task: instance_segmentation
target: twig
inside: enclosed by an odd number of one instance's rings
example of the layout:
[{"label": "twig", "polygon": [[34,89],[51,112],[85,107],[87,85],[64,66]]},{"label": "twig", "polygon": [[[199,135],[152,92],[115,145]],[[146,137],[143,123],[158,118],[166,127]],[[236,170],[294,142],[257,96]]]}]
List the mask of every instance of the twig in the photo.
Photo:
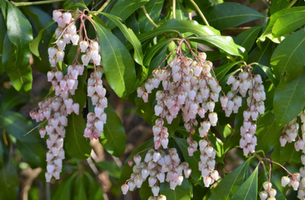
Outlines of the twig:
[{"label": "twig", "polygon": [[176,0],[173,0],[172,10],[173,14],[173,18],[176,19]]},{"label": "twig", "polygon": [[297,1],[298,0],[293,0],[287,7],[287,9],[290,9]]},{"label": "twig", "polygon": [[195,0],[190,0],[190,1],[194,6],[201,17],[206,25],[209,26],[210,26],[207,20],[203,14],[198,6],[194,1]]},{"label": "twig", "polygon": [[104,10],[106,6],[110,3],[111,0],[107,0],[98,11],[97,9],[97,12],[100,12]]},{"label": "twig", "polygon": [[147,18],[151,23],[154,27],[158,28],[159,27],[151,18],[147,12],[147,11],[144,5],[143,4],[142,8],[144,12],[144,13]]}]

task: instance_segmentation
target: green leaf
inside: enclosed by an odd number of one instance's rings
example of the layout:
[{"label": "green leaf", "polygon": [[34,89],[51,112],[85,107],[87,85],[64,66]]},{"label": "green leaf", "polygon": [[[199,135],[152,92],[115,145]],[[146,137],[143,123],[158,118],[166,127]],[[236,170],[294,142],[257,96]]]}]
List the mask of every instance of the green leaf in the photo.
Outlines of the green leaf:
[{"label": "green leaf", "polygon": [[275,77],[270,68],[270,67],[265,66],[260,64],[257,65],[265,72],[265,73],[268,77],[272,83],[276,85],[277,83],[277,81]]},{"label": "green leaf", "polygon": [[33,80],[31,66],[29,65],[21,66],[16,64],[16,57],[15,59],[16,53],[16,49],[9,39],[7,33],[6,35],[3,44],[3,48],[5,48],[5,51],[3,51],[2,58],[2,63],[4,67],[6,72],[10,78],[11,82],[13,86],[17,91],[26,92],[30,91],[32,87],[32,82]]},{"label": "green leaf", "polygon": [[228,63],[224,65],[218,67],[214,69],[214,71],[218,81],[221,82],[222,80],[225,76],[230,70],[232,68],[239,63],[237,60],[236,62],[230,63]]},{"label": "green leaf", "polygon": [[85,185],[86,187],[84,180],[84,174],[79,174],[74,181],[74,185],[73,188],[75,188],[74,192],[72,193],[73,195],[73,199],[80,200],[87,199],[86,189]]},{"label": "green leaf", "polygon": [[295,118],[303,109],[305,105],[305,71],[303,71],[296,79],[288,83],[280,83],[277,87],[275,91],[273,104],[274,112],[277,124],[279,125],[283,125],[287,124]]},{"label": "green leaf", "polygon": [[194,40],[204,41],[217,47],[232,55],[241,56],[240,50],[241,52],[241,48],[239,45],[235,44],[231,36],[224,36],[208,35],[210,36],[206,36],[196,37]]},{"label": "green leaf", "polygon": [[41,40],[44,36],[47,28],[53,25],[54,23],[55,25],[55,21],[50,21],[47,25],[46,27],[39,31],[39,32],[35,39],[33,40],[29,43],[29,47],[32,53],[36,56],[40,58],[39,49],[39,44]]},{"label": "green leaf", "polygon": [[121,157],[123,154],[125,150],[126,144],[126,136],[123,124],[113,108],[108,104],[108,107],[104,110],[107,115],[107,122],[104,126],[104,130],[103,135],[100,139],[103,146],[106,151],[111,154],[117,157]]},{"label": "green leaf", "polygon": [[259,164],[252,173],[250,177],[246,180],[232,197],[232,200],[256,200],[258,195],[258,170]]},{"label": "green leaf", "polygon": [[181,4],[178,0],[176,3],[176,19],[181,20],[186,20],[190,19],[188,18],[188,14],[184,7],[183,8],[182,2]]},{"label": "green leaf", "polygon": [[[148,14],[152,20],[156,22],[159,19],[160,15],[164,2],[164,0],[150,0],[149,2],[145,4],[145,8]],[[151,30],[155,28],[147,18],[142,8],[139,13],[138,21],[140,28],[140,32],[146,32]]]},{"label": "green leaf", "polygon": [[134,63],[130,54],[123,44],[121,43],[119,39],[115,37],[112,33],[107,30],[102,26],[94,22],[93,22],[97,30],[101,47],[102,61],[107,81],[111,87],[119,97],[127,97],[131,93],[134,88],[135,81],[136,77],[135,72]]},{"label": "green leaf", "polygon": [[6,110],[7,110],[11,109],[15,107],[19,107],[29,102],[30,100],[30,96],[28,95],[17,92],[14,88],[12,88],[8,90],[4,90],[4,96],[3,100],[1,104],[1,109]]},{"label": "green leaf", "polygon": [[273,113],[269,112],[262,117],[258,120],[257,125],[257,129],[256,133],[257,139],[257,143],[256,150],[263,150],[265,154],[267,153],[278,143],[281,132],[280,130],[277,130],[277,127],[275,117]]},{"label": "green leaf", "polygon": [[305,58],[303,54],[305,50],[305,31],[301,30],[287,37],[284,41],[280,43],[274,51],[274,52],[271,59],[271,65],[277,80],[279,81],[281,80],[283,75],[284,82],[289,82],[295,79],[302,72],[304,68]]},{"label": "green leaf", "polygon": [[196,21],[188,20],[180,20],[172,19],[170,20],[169,20],[161,26],[157,28],[156,29],[139,35],[138,37],[141,42],[154,37],[160,34],[168,33],[171,32],[175,32],[184,33],[189,32],[193,33],[197,36],[218,35],[220,36],[220,32],[212,27],[211,26],[207,26],[201,25]]},{"label": "green leaf", "polygon": [[260,40],[262,42],[263,42],[268,38],[274,42],[279,43],[281,42],[282,38],[280,37],[274,37],[274,35],[272,33],[272,29],[277,20],[278,19],[282,17],[284,18],[290,15],[295,12],[299,12],[304,10],[305,8],[304,6],[299,6],[297,7],[293,7],[289,9],[284,9],[277,12],[271,15],[268,22],[267,26],[262,34],[258,39],[257,41],[259,45]]},{"label": "green leaf", "polygon": [[198,151],[195,152],[193,156],[189,156],[188,153],[188,145],[185,139],[182,139],[177,137],[173,137],[173,138],[175,142],[178,146],[181,151],[182,154],[184,159],[189,165],[189,166],[192,170],[191,177],[195,182],[203,187],[203,182],[201,176],[201,171],[199,171],[198,166],[198,164],[200,160],[200,152]]},{"label": "green leaf", "polygon": [[7,1],[0,1],[0,8],[2,12],[3,16],[3,17],[6,21],[7,15]]},{"label": "green leaf", "polygon": [[19,150],[21,155],[22,155],[22,158],[26,160],[31,166],[33,168],[45,166],[45,157],[46,151],[44,147],[40,144],[39,143],[27,142],[21,142],[17,140],[16,145],[17,150]]},{"label": "green leaf", "polygon": [[58,185],[56,190],[52,194],[52,200],[56,200],[61,199],[69,200],[71,199],[71,195],[74,181],[75,181],[76,173],[74,173],[67,177],[61,181]]},{"label": "green leaf", "polygon": [[250,52],[247,63],[256,62],[266,66],[270,66],[270,60],[273,52],[274,46],[273,48],[273,43],[269,40],[260,45],[260,47],[256,47]]},{"label": "green leaf", "polygon": [[106,171],[107,171],[107,173],[111,176],[115,178],[120,178],[121,174],[121,170],[116,163],[108,161],[102,161],[94,164],[96,165],[96,166]]},{"label": "green leaf", "polygon": [[[150,0],[135,0],[131,1],[127,0],[118,0],[111,10],[110,13],[122,19],[122,21],[124,21],[135,11],[143,5],[147,3]],[[107,25],[111,31],[115,26],[115,24],[110,22]]]},{"label": "green leaf", "polygon": [[16,200],[17,198],[19,187],[19,183],[17,171],[12,161],[12,159],[10,159],[8,163],[1,168],[0,169],[0,185],[1,189],[0,196],[1,199],[10,200]]},{"label": "green leaf", "polygon": [[38,142],[41,140],[35,136],[35,132],[31,132],[30,134],[26,135],[25,134],[34,127],[33,126],[31,122],[31,121],[26,120],[21,114],[13,111],[7,110],[0,110],[0,127],[5,130],[14,137],[21,142]]},{"label": "green leaf", "polygon": [[252,27],[252,28],[241,33],[234,38],[235,43],[245,48],[247,52],[251,52],[250,51],[253,45],[256,40],[256,38],[260,32],[262,30],[263,26],[254,26],[256,27]]},{"label": "green leaf", "polygon": [[206,12],[204,12],[206,18],[210,25],[214,27],[219,30],[223,30],[240,25],[253,20],[260,19],[264,19],[265,17],[264,15],[260,13],[255,10],[243,5],[235,3],[223,3],[215,6],[210,7]]},{"label": "green leaf", "polygon": [[302,151],[297,152],[294,147],[294,143],[289,143],[284,146],[286,147],[280,147],[280,159],[281,157],[280,163],[284,164],[287,163],[293,164],[297,164],[301,163],[301,161]]},{"label": "green leaf", "polygon": [[139,188],[139,192],[141,199],[149,199],[149,197],[153,196],[152,190],[150,186],[149,188],[148,181],[144,181],[140,189]]},{"label": "green leaf", "polygon": [[117,16],[106,13],[100,12],[100,14],[104,15],[114,23],[121,31],[124,35],[127,40],[132,44],[134,51],[134,59],[138,64],[143,65],[143,56],[142,47],[141,43],[135,34],[132,30],[132,29],[126,27],[120,20]]},{"label": "green leaf", "polygon": [[70,156],[80,159],[84,159],[87,158],[86,155],[90,154],[91,148],[88,141],[83,137],[85,126],[86,128],[85,122],[82,116],[81,115],[77,115],[73,113],[73,114],[69,115],[68,118],[68,126],[66,127],[65,148],[65,149]]},{"label": "green leaf", "polygon": [[271,4],[270,9],[270,15],[271,15],[283,9],[287,8],[288,4],[289,6],[290,0],[275,0],[277,1],[273,1]]},{"label": "green leaf", "polygon": [[160,186],[160,194],[161,194],[165,195],[167,199],[178,200],[187,200],[191,199],[192,194],[191,193],[192,189],[192,185],[190,184],[189,183],[188,179],[184,179],[181,186],[177,186],[175,189],[175,190],[170,189],[170,186],[168,182],[161,183]]},{"label": "green leaf", "polygon": [[221,180],[220,182],[213,191],[212,195],[207,199],[210,200],[230,200],[231,198],[236,192],[244,182],[244,180],[249,177],[246,177],[246,173],[249,169],[249,159],[246,161],[241,165],[235,169]]},{"label": "green leaf", "polygon": [[305,24],[304,19],[305,21],[305,10],[301,10],[303,11],[297,11],[283,17],[280,17],[275,23],[272,29],[272,32],[276,38],[277,37],[282,36],[291,32],[299,28]]},{"label": "green leaf", "polygon": [[5,23],[3,19],[3,15],[1,13],[0,16],[0,74],[1,76],[4,72],[5,71],[2,63],[2,57],[3,47],[3,43],[6,33],[6,27]]},{"label": "green leaf", "polygon": [[32,29],[31,25],[27,19],[18,8],[12,4],[13,3],[8,2],[7,19],[7,32],[9,40],[16,46],[16,64],[17,66],[21,65],[25,65],[29,63],[30,53],[29,47],[29,43],[33,38],[32,33]]}]

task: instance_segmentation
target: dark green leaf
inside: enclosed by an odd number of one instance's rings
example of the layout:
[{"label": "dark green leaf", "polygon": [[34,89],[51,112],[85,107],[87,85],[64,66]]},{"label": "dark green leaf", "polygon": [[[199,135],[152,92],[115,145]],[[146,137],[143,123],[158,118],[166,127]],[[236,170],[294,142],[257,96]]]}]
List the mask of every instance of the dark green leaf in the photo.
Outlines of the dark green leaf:
[{"label": "dark green leaf", "polygon": [[[143,5],[147,3],[150,0],[135,0],[131,1],[127,0],[118,0],[111,10],[111,12],[109,13],[113,14],[122,19],[122,21],[126,20],[132,13]],[[110,22],[108,24],[109,29],[111,29],[112,30],[115,26],[115,24]]]},{"label": "dark green leaf", "polygon": [[39,31],[39,32],[36,38],[29,43],[29,47],[32,53],[36,56],[40,58],[39,49],[38,50],[39,44],[41,40],[44,36],[46,29],[56,23],[54,21],[50,21],[46,27]]},{"label": "dark green leaf", "polygon": [[249,177],[246,177],[246,173],[249,169],[249,161],[251,160],[247,160],[241,165],[235,169],[221,180],[219,184],[217,185],[212,194],[209,198],[208,200],[230,200],[231,198],[236,192],[244,182],[244,180]]},{"label": "dark green leaf", "polygon": [[5,19],[7,18],[7,1],[0,1],[0,8],[2,12],[4,20]]},{"label": "dark green leaf", "polygon": [[280,130],[277,130],[277,128],[274,114],[270,112],[269,112],[262,117],[262,119],[261,117],[257,123],[257,129],[256,133],[257,137],[257,143],[256,150],[262,150],[266,153],[265,154],[267,153],[278,143],[281,132]]},{"label": "dark green leaf", "polygon": [[136,78],[135,74],[134,63],[130,54],[123,44],[111,33],[102,26],[94,22],[93,22],[97,30],[101,47],[102,61],[107,81],[111,87],[119,97],[126,97],[134,88],[135,80]]},{"label": "dark green leaf", "polygon": [[28,121],[20,114],[19,113],[7,110],[6,111],[2,110],[0,110],[0,127],[5,130],[14,137],[21,142],[39,142],[39,138],[36,137],[38,136],[32,135],[36,133],[34,132],[33,132],[25,136],[25,134],[33,128],[31,121]]},{"label": "dark green leaf", "polygon": [[87,194],[84,181],[84,174],[79,174],[76,178],[74,182],[74,184],[73,188],[75,189],[73,193],[72,192],[73,196],[73,199],[80,200],[87,199]]},{"label": "dark green leaf", "polygon": [[287,8],[287,7],[289,4],[290,0],[275,0],[277,1],[273,1],[271,4],[270,9],[270,15],[271,15],[283,9]]},{"label": "dark green leaf", "polygon": [[139,40],[131,29],[126,27],[120,20],[117,16],[106,13],[100,12],[100,14],[104,15],[114,23],[121,31],[124,35],[127,40],[133,45],[134,53],[134,59],[138,64],[143,65],[143,57],[142,46]]},{"label": "dark green leaf", "polygon": [[223,3],[215,6],[211,7],[204,13],[210,25],[220,30],[224,30],[229,28],[234,27],[247,22],[258,19],[264,19],[265,17],[264,15],[260,13],[255,10],[243,5],[235,3]]},{"label": "dark green leaf", "polygon": [[234,43],[233,39],[229,36],[220,36],[210,35],[208,36],[203,36],[194,38],[194,40],[204,41],[217,47],[232,55],[241,56],[241,50],[242,50],[240,46]]},{"label": "dark green leaf", "polygon": [[151,187],[149,187],[148,182],[149,181],[144,181],[140,189],[139,188],[139,192],[141,199],[149,199],[149,197],[153,196]]},{"label": "dark green leaf", "polygon": [[4,72],[5,71],[2,63],[2,55],[3,47],[3,43],[6,33],[6,27],[5,23],[3,19],[3,15],[1,13],[0,16],[0,74],[1,76]]},{"label": "dark green leaf", "polygon": [[263,70],[268,77],[272,83],[276,85],[277,83],[277,81],[275,77],[270,68],[271,67],[269,67],[262,65],[259,64],[258,66]]},{"label": "dark green leaf", "polygon": [[[149,2],[145,4],[145,7],[148,14],[153,21],[157,21],[159,19],[160,15],[164,2],[164,0],[150,0]],[[144,13],[143,9],[141,9],[139,14],[138,21],[140,28],[140,32],[146,32],[152,30],[154,27],[151,23],[147,18]]]},{"label": "dark green leaf", "polygon": [[146,40],[154,37],[160,34],[162,34],[170,32],[175,32],[184,33],[189,32],[193,33],[198,36],[216,35],[220,35],[220,32],[210,26],[206,26],[198,24],[198,22],[189,20],[181,20],[171,19],[166,22],[166,23],[159,27],[154,30],[150,31],[147,32],[138,36],[139,40],[142,42]]},{"label": "dark green leaf", "polygon": [[13,88],[9,90],[5,90],[4,97],[1,105],[1,109],[6,110],[12,109],[12,108],[20,106],[25,104],[29,102],[30,100],[30,96],[28,95],[23,94],[18,92],[14,89]]},{"label": "dark green leaf", "polygon": [[270,62],[271,56],[273,52],[273,43],[269,40],[260,45],[260,49],[259,47],[256,47],[250,52],[247,63],[256,62],[266,66],[270,66]]},{"label": "dark green leaf", "polygon": [[203,182],[201,177],[201,173],[198,168],[198,164],[200,160],[200,152],[198,151],[195,152],[193,156],[190,157],[188,154],[188,145],[185,139],[182,139],[177,137],[173,137],[173,138],[181,151],[182,154],[184,159],[189,165],[189,166],[192,170],[191,177],[195,182],[203,187]]},{"label": "dark green leaf", "polygon": [[71,195],[73,187],[73,184],[75,180],[76,174],[77,173],[75,173],[67,177],[60,182],[60,184],[58,184],[57,188],[54,193],[53,191],[52,200],[64,199],[69,200],[71,199]]},{"label": "dark green leaf", "polygon": [[237,36],[234,39],[235,43],[245,48],[247,51],[248,52],[250,51],[253,45],[256,40],[256,38],[260,32],[263,27],[264,26],[254,26],[256,27],[252,27],[252,28],[241,33]]},{"label": "dark green leaf", "polygon": [[237,191],[232,197],[232,200],[256,200],[258,195],[258,166],[257,166],[250,176],[240,187]]},{"label": "dark green leaf", "polygon": [[8,2],[7,19],[7,32],[9,40],[16,46],[16,64],[17,66],[21,65],[25,66],[24,65],[28,64],[30,56],[29,43],[33,38],[32,33],[32,29],[31,25],[27,19],[18,8],[15,7],[12,3]]},{"label": "dark green leaf", "polygon": [[190,19],[188,18],[188,14],[184,7],[183,7],[182,3],[181,3],[178,1],[177,0],[176,7],[176,19],[181,20],[186,20]]},{"label": "dark green leaf", "polygon": [[1,189],[0,196],[1,199],[10,200],[16,200],[17,198],[19,188],[19,184],[18,175],[15,167],[11,159],[10,158],[9,162],[0,169],[0,177],[1,175],[0,181],[0,185]]},{"label": "dark green leaf", "polygon": [[19,150],[21,154],[23,159],[24,159],[30,164],[32,168],[37,167],[45,166],[45,157],[46,151],[44,147],[41,144],[37,143],[23,142],[19,142],[17,139],[16,146],[18,150]]},{"label": "dark green leaf", "polygon": [[175,190],[170,189],[170,186],[168,182],[161,183],[160,186],[160,194],[161,194],[165,195],[167,199],[178,200],[187,200],[191,199],[192,194],[191,193],[192,189],[192,185],[190,185],[188,179],[184,179],[182,185],[175,188]]},{"label": "dark green leaf", "polygon": [[259,41],[263,42],[268,38],[274,42],[279,43],[282,39],[281,37],[277,38],[272,34],[272,29],[278,18],[279,19],[281,17],[285,18],[285,17],[290,15],[291,14],[295,12],[303,11],[305,8],[305,7],[300,6],[298,7],[293,7],[289,9],[284,9],[277,12],[271,15],[269,20],[267,26],[262,34],[258,39],[257,41],[259,45]]},{"label": "dark green leaf", "polygon": [[232,63],[228,63],[224,65],[218,67],[214,69],[214,71],[216,75],[218,81],[221,82],[221,81],[225,76],[231,68],[238,64],[240,62],[234,62]]},{"label": "dark green leaf", "polygon": [[121,170],[116,163],[108,161],[100,161],[102,162],[95,163],[95,165],[103,170],[107,171],[107,173],[111,176],[115,178],[120,178],[121,172]]},{"label": "dark green leaf", "polygon": [[287,124],[291,121],[301,112],[305,105],[305,71],[303,71],[296,79],[288,83],[280,83],[277,87],[275,91],[274,99],[273,104],[274,112],[277,124],[279,125],[283,125]]},{"label": "dark green leaf", "polygon": [[10,41],[7,34],[6,35],[4,39],[3,46],[5,47],[5,51],[3,51],[2,58],[2,63],[4,67],[6,72],[10,78],[11,82],[13,86],[17,91],[26,92],[30,91],[32,87],[32,78],[33,80],[31,66],[29,65],[21,66],[16,65],[16,57],[15,59],[16,53],[16,49],[12,43]]},{"label": "dark green leaf", "polygon": [[103,135],[104,136],[100,137],[102,145],[107,152],[117,157],[121,157],[123,154],[125,150],[126,144],[126,136],[123,124],[113,108],[109,105],[108,106],[105,110],[105,112],[107,115],[107,122],[104,126],[104,130]]},{"label": "dark green leaf", "polygon": [[65,149],[70,156],[80,159],[84,159],[86,158],[86,154],[90,154],[91,148],[88,141],[83,137],[85,126],[86,128],[85,122],[82,116],[81,115],[77,115],[73,113],[73,114],[69,115],[68,118],[68,126],[66,127],[65,148]]},{"label": "dark green leaf", "polygon": [[280,17],[275,23],[272,29],[272,33],[273,33],[275,37],[283,36],[299,28],[305,24],[304,19],[305,21],[305,11],[303,10],[301,11],[297,11],[283,17]]},{"label": "dark green leaf", "polygon": [[297,152],[294,147],[294,143],[289,143],[284,146],[286,147],[280,147],[280,159],[281,157],[280,163],[284,164],[287,163],[293,164],[297,164],[301,163],[301,161],[302,151]]}]

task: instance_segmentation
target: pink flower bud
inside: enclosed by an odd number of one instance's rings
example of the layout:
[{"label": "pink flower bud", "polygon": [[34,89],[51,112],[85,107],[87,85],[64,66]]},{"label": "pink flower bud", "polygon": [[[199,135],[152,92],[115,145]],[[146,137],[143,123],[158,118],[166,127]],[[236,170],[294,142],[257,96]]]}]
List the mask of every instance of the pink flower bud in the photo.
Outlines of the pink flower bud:
[{"label": "pink flower bud", "polygon": [[121,188],[123,195],[126,195],[128,191],[129,187],[126,183],[122,185]]}]

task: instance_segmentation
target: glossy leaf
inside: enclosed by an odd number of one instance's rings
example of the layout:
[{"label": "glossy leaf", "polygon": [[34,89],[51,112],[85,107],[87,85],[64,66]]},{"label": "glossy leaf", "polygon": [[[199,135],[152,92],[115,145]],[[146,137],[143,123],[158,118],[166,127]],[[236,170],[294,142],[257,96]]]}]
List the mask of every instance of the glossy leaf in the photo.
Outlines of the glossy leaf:
[{"label": "glossy leaf", "polygon": [[167,199],[172,199],[187,200],[191,199],[192,194],[191,193],[192,189],[192,185],[190,184],[189,183],[188,179],[184,179],[182,185],[175,188],[175,190],[170,189],[170,186],[168,182],[161,183],[160,186],[160,194],[161,194],[165,195]]},{"label": "glossy leaf", "polygon": [[234,39],[235,43],[243,47],[249,52],[251,49],[256,40],[256,38],[260,32],[262,30],[263,26],[254,26],[256,27],[252,27],[252,28],[241,33],[237,36]]},{"label": "glossy leaf", "polygon": [[105,110],[105,112],[107,115],[107,122],[104,126],[104,130],[103,135],[100,139],[104,149],[109,153],[117,157],[121,157],[123,154],[125,150],[126,144],[126,136],[123,124],[113,108],[109,105],[108,106]]},{"label": "glossy leaf", "polygon": [[7,110],[0,110],[0,127],[13,136],[18,140],[21,142],[39,142],[39,138],[32,134],[35,134],[35,132],[29,133],[31,134],[25,135],[25,134],[33,128],[31,121],[26,120],[21,114],[13,111]]},{"label": "glossy leaf", "polygon": [[271,15],[277,12],[278,11],[285,9],[289,5],[290,1],[291,0],[276,0],[278,1],[274,1],[271,3],[270,10],[270,15]]},{"label": "glossy leaf", "polygon": [[211,7],[204,13],[210,25],[220,30],[224,30],[229,28],[234,27],[247,22],[258,19],[263,19],[266,17],[265,16],[255,10],[243,5],[235,3],[224,3]]},{"label": "glossy leaf", "polygon": [[250,53],[248,57],[247,63],[256,62],[262,65],[269,66],[270,66],[270,61],[273,51],[273,43],[269,40],[265,42],[260,44],[260,47],[255,47]]},{"label": "glossy leaf", "polygon": [[183,7],[182,3],[181,3],[178,1],[177,0],[176,7],[176,19],[182,20],[186,20],[190,19],[188,18],[188,14],[184,7]]},{"label": "glossy leaf", "polygon": [[305,11],[303,10],[301,11],[297,11],[283,17],[280,17],[275,23],[272,29],[272,33],[273,33],[275,37],[282,36],[291,32],[299,28],[305,24],[304,19],[305,21]]},{"label": "glossy leaf", "polygon": [[132,44],[134,51],[134,59],[138,64],[143,65],[143,57],[142,46],[139,40],[135,34],[132,30],[132,29],[126,27],[120,20],[117,16],[106,13],[100,12],[100,14],[104,15],[114,23],[121,31],[124,35],[127,40]]},{"label": "glossy leaf", "polygon": [[4,67],[6,72],[10,78],[11,82],[13,86],[17,91],[26,92],[30,91],[32,87],[32,83],[33,79],[32,74],[32,70],[30,65],[20,66],[17,65],[15,56],[17,56],[16,53],[16,49],[14,45],[11,42],[8,37],[8,35],[6,35],[4,39],[3,45],[5,49],[5,51],[3,51],[2,58],[2,63]]},{"label": "glossy leaf", "polygon": [[192,170],[191,177],[195,182],[203,187],[203,182],[201,176],[201,171],[199,171],[198,166],[198,164],[200,160],[200,152],[198,151],[195,152],[193,156],[189,156],[188,153],[188,145],[185,139],[182,139],[177,137],[173,137],[173,138],[175,142],[178,146],[181,151],[182,154],[184,159],[189,165],[189,166]]},{"label": "glossy leaf", "polygon": [[257,166],[250,176],[240,187],[237,191],[232,197],[232,200],[255,200],[257,199],[258,191],[258,166]]},{"label": "glossy leaf", "polygon": [[274,112],[277,124],[279,125],[283,125],[287,124],[291,121],[301,112],[305,105],[305,71],[303,71],[296,79],[288,83],[280,83],[277,87],[275,91],[273,104]]},{"label": "glossy leaf", "polygon": [[257,125],[257,129],[256,133],[257,139],[257,145],[255,148],[258,150],[262,150],[266,153],[265,154],[267,153],[278,143],[280,135],[281,135],[281,130],[278,130],[274,114],[270,112],[268,112],[262,117],[258,120]]},{"label": "glossy leaf", "polygon": [[214,69],[214,71],[218,81],[221,82],[222,80],[225,76],[230,70],[231,69],[239,63],[240,62],[235,62],[231,63],[228,63],[224,65],[218,67]]},{"label": "glossy leaf", "polygon": [[[132,1],[126,0],[118,0],[113,7],[110,12],[112,14],[113,14],[122,19],[122,21],[126,20],[132,13],[143,5],[144,5],[150,0],[136,0]],[[116,25],[112,22],[108,22],[107,26],[112,30],[115,26]]]},{"label": "glossy leaf", "polygon": [[32,33],[32,29],[31,25],[27,19],[22,13],[16,6],[9,2],[6,4],[8,5],[7,14],[7,32],[9,40],[16,46],[16,65],[19,66],[23,66],[27,64],[28,64],[30,56],[29,43],[33,38]]},{"label": "glossy leaf", "polygon": [[7,164],[0,168],[0,177],[1,175],[0,181],[0,185],[1,189],[0,196],[1,199],[9,200],[13,200],[17,199],[18,192],[19,188],[19,183],[17,171],[11,159],[10,159]]},{"label": "glossy leaf", "polygon": [[115,178],[120,178],[121,172],[121,170],[116,163],[108,161],[100,161],[102,162],[95,163],[95,165],[103,170],[104,170],[111,176]]},{"label": "glossy leaf", "polygon": [[240,46],[234,43],[233,39],[229,36],[222,36],[208,35],[210,36],[206,36],[196,37],[194,40],[204,41],[217,47],[232,55],[241,56],[241,52],[242,50]]},{"label": "glossy leaf", "polygon": [[244,180],[249,177],[245,177],[246,173],[249,169],[249,160],[247,160],[241,165],[235,169],[222,179],[218,185],[217,185],[212,194],[208,199],[209,200],[230,200],[231,198],[236,192],[244,182]]},{"label": "glossy leaf", "polygon": [[43,38],[47,28],[51,26],[56,23],[54,21],[50,21],[47,25],[46,27],[39,31],[39,32],[35,39],[33,40],[29,43],[29,47],[32,53],[36,56],[40,58],[39,48],[39,44],[42,38]]},{"label": "glossy leaf", "polygon": [[87,141],[85,137],[83,137],[85,126],[85,122],[82,116],[81,115],[77,115],[73,113],[73,114],[69,115],[68,118],[68,126],[66,127],[65,148],[66,152],[71,156],[80,159],[84,159],[86,158],[86,154],[89,155],[91,150],[91,146],[89,145],[89,141]]},{"label": "glossy leaf", "polygon": [[271,67],[269,67],[262,65],[258,64],[258,65],[265,73],[273,84],[277,84],[277,81],[275,77],[270,68]]},{"label": "glossy leaf", "polygon": [[[148,14],[152,20],[156,22],[159,19],[160,15],[164,2],[164,0],[150,0],[149,2],[145,4],[145,8]],[[146,32],[152,30],[154,27],[151,23],[147,18],[142,8],[139,13],[138,22],[140,27],[140,31],[142,32]]]},{"label": "glossy leaf", "polygon": [[102,61],[107,81],[111,87],[119,97],[126,97],[133,90],[136,78],[135,74],[134,63],[130,54],[123,44],[111,33],[102,26],[94,22],[93,22],[97,30],[101,47]]},{"label": "glossy leaf", "polygon": [[198,22],[189,20],[180,20],[172,19],[170,20],[169,20],[161,26],[152,31],[149,31],[138,36],[139,40],[142,42],[146,40],[154,37],[160,34],[172,32],[177,32],[182,33],[189,32],[193,33],[197,36],[217,35],[221,35],[219,31],[209,26],[200,25]]}]

